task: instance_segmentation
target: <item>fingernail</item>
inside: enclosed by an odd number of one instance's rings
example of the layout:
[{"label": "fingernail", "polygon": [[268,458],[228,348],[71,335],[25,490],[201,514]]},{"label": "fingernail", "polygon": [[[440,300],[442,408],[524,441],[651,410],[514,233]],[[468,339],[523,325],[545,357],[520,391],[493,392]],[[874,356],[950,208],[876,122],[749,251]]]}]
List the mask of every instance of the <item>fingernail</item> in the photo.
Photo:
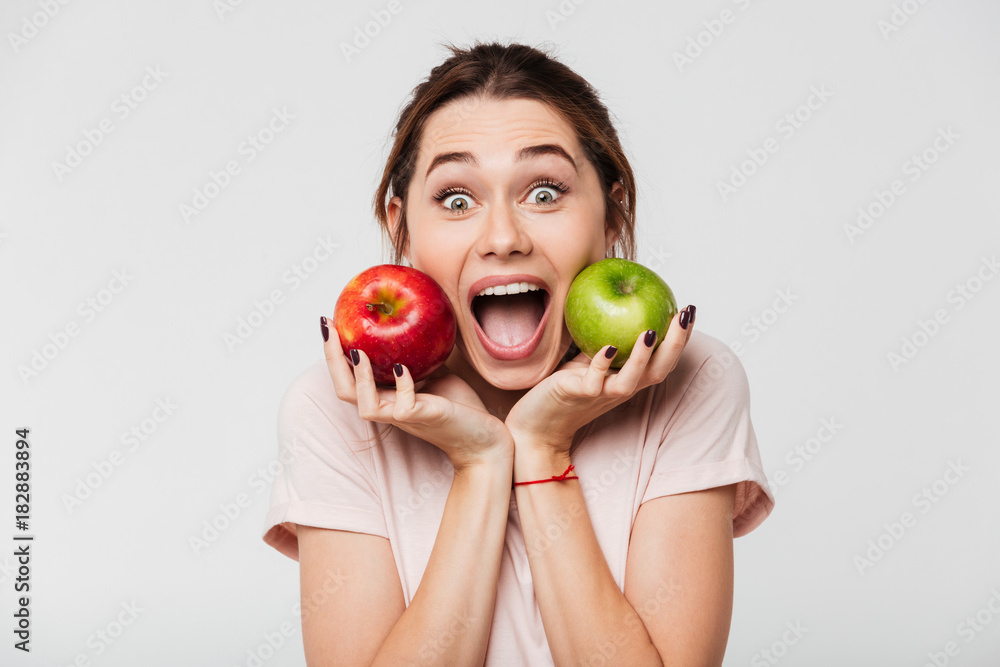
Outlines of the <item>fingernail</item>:
[{"label": "fingernail", "polygon": [[690,324],[693,324],[695,322],[696,308],[694,305],[689,305],[688,308],[690,312]]},{"label": "fingernail", "polygon": [[688,325],[689,314],[687,309],[685,309],[680,312],[679,323],[682,329],[686,330]]},{"label": "fingernail", "polygon": [[652,347],[656,339],[656,334],[655,330],[648,330],[645,335],[644,340],[644,344],[648,347]]},{"label": "fingernail", "polygon": [[320,320],[321,326],[321,330],[323,337],[324,342],[327,342],[329,339],[329,331],[327,323],[325,316],[321,316]]},{"label": "fingernail", "polygon": [[360,362],[360,357],[358,351],[355,349],[351,349],[349,352],[351,360],[354,366],[357,366]]},{"label": "fingernail", "polygon": [[403,369],[401,364],[396,362],[393,366],[393,370],[395,374],[397,377],[401,377],[403,373]]},{"label": "fingernail", "polygon": [[610,346],[606,351],[605,356],[609,359],[613,358],[617,353],[618,349],[614,346]]}]

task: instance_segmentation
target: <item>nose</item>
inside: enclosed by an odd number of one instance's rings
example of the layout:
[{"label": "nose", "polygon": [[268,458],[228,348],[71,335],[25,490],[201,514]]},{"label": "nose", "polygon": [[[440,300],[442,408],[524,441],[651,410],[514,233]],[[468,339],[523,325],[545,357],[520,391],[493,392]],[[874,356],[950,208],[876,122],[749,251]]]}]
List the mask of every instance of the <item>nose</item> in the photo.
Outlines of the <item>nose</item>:
[{"label": "nose", "polygon": [[527,254],[531,252],[532,246],[530,238],[524,226],[524,222],[516,208],[509,204],[496,204],[491,206],[483,221],[484,227],[477,243],[477,251],[482,258],[491,255],[504,259],[515,253]]}]

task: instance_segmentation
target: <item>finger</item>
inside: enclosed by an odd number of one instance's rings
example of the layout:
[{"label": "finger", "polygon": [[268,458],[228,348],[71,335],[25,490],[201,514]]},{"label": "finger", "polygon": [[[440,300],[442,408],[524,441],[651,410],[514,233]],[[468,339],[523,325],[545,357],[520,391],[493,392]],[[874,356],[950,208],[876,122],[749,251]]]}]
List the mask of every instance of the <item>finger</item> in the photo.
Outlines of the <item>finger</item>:
[{"label": "finger", "polygon": [[[650,365],[651,374],[656,382],[660,381],[675,368],[693,330],[691,315],[694,311],[694,306],[689,306],[675,315],[668,328],[663,342],[654,352]],[[682,322],[686,324],[686,329],[681,326]]]},{"label": "finger", "polygon": [[592,396],[596,396],[600,394],[604,387],[604,382],[614,358],[618,351],[616,347],[608,345],[600,349],[590,363],[582,380],[582,387],[585,395]]},{"label": "finger", "polygon": [[416,399],[415,385],[407,367],[397,362],[394,366],[394,374],[396,378],[396,395],[393,410],[393,418],[397,421],[405,421],[411,417],[414,411]]},{"label": "finger", "polygon": [[434,382],[451,375],[451,370],[443,363],[433,371],[422,379],[418,381],[414,382],[414,386],[415,392],[420,392],[426,388],[433,386]]},{"label": "finger", "polygon": [[324,337],[324,350],[327,366],[338,398],[356,404],[355,380],[351,365],[343,351],[337,330],[332,325],[332,319],[321,316],[321,331]]},{"label": "finger", "polygon": [[693,332],[693,327],[695,319],[696,308],[693,304],[689,305],[678,313],[678,323],[681,327],[681,330],[686,334],[685,341],[689,340]]},{"label": "finger", "polygon": [[354,368],[354,374],[356,387],[357,405],[360,416],[364,419],[372,421],[382,421],[379,417],[380,399],[378,389],[375,383],[370,360],[362,350],[352,350],[352,359],[356,358],[358,362]]},{"label": "finger", "polygon": [[690,336],[692,330],[692,326],[695,321],[696,309],[696,305],[690,304],[686,309],[689,313],[689,326],[685,328],[687,328],[689,336]]},{"label": "finger", "polygon": [[641,380],[654,350],[657,340],[656,330],[647,330],[638,336],[629,357],[618,373],[608,380],[608,389],[613,389],[613,393],[622,396],[630,396],[639,388]]}]

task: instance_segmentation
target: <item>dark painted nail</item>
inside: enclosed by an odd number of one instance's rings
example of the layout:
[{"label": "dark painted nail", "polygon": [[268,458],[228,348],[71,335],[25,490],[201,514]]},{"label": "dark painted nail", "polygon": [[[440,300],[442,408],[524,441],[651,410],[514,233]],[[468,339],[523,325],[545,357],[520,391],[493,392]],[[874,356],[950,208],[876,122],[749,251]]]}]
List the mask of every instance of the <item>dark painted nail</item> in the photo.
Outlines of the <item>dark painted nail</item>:
[{"label": "dark painted nail", "polygon": [[618,349],[614,346],[610,346],[606,351],[605,355],[607,359],[612,359],[617,353]]},{"label": "dark painted nail", "polygon": [[358,351],[355,349],[351,349],[349,352],[351,360],[354,366],[357,366],[360,362],[360,357]]},{"label": "dark painted nail", "polygon": [[689,305],[688,308],[690,312],[690,324],[694,324],[695,320],[696,311],[696,307],[693,305]]},{"label": "dark painted nail", "polygon": [[321,316],[320,320],[321,324],[321,331],[323,336],[324,342],[329,341],[329,330],[327,324],[327,320],[325,316]]},{"label": "dark painted nail", "polygon": [[685,309],[680,312],[679,323],[682,329],[686,330],[688,325],[689,314],[687,309]]},{"label": "dark painted nail", "polygon": [[652,347],[656,339],[656,334],[655,330],[648,330],[645,335],[644,340],[644,344],[648,347]]},{"label": "dark painted nail", "polygon": [[393,370],[395,374],[397,377],[401,377],[403,373],[403,369],[401,364],[396,362],[393,366]]}]

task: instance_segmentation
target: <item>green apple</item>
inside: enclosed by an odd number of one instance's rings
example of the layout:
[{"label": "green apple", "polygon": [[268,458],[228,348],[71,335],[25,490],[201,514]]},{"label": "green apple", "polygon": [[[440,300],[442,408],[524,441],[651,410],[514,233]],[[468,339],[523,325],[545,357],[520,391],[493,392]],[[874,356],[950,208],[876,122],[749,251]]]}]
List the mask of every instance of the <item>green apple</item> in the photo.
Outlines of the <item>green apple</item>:
[{"label": "green apple", "polygon": [[657,333],[656,346],[660,344],[677,309],[675,298],[669,286],[652,270],[635,262],[618,258],[607,258],[587,267],[577,275],[570,287],[565,307],[565,322],[573,339],[582,352],[592,358],[605,345],[614,345],[619,350],[612,363],[612,368],[620,368],[628,358],[640,334],[651,329]]}]

